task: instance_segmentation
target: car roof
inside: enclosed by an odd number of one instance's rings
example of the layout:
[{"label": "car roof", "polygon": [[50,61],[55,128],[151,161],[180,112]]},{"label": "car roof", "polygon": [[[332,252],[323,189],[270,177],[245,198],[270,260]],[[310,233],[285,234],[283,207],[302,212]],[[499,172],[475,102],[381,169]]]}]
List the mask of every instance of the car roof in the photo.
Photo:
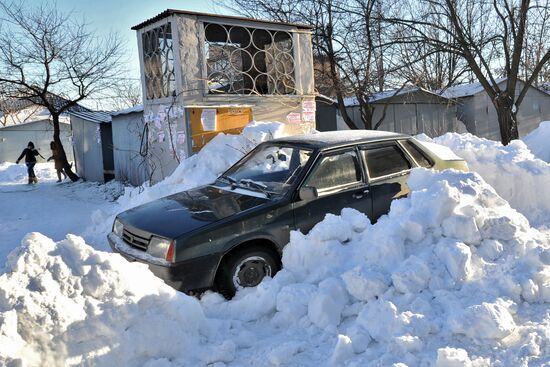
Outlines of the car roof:
[{"label": "car roof", "polygon": [[371,130],[344,130],[342,131],[338,131],[320,132],[308,134],[291,136],[270,140],[269,143],[285,143],[296,144],[309,147],[315,149],[324,149],[346,145],[398,139],[408,138],[411,136],[394,132]]}]

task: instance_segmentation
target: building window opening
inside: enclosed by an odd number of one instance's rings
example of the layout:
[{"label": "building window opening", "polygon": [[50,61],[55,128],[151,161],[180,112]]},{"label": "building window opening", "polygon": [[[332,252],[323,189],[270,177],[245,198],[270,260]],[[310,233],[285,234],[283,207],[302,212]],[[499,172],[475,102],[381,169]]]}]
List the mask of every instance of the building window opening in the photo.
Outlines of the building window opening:
[{"label": "building window opening", "polygon": [[146,98],[150,100],[153,99],[169,97],[175,95],[175,79],[174,64],[173,41],[173,36],[170,21],[166,24],[143,33],[142,40],[145,83],[146,85]]},{"label": "building window opening", "polygon": [[204,23],[205,45],[204,49],[206,62],[208,90],[208,94],[247,94],[270,95],[282,95],[295,94],[294,63],[292,37],[289,32],[250,28],[209,23]]}]

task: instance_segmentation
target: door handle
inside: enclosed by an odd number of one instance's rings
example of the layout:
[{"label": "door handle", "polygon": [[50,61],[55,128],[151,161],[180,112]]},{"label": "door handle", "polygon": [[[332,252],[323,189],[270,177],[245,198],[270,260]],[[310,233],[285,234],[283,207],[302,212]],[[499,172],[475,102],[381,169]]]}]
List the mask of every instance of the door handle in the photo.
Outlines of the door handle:
[{"label": "door handle", "polygon": [[369,189],[366,189],[360,192],[356,192],[351,196],[356,199],[360,199],[364,197],[364,195],[365,195],[369,193]]}]

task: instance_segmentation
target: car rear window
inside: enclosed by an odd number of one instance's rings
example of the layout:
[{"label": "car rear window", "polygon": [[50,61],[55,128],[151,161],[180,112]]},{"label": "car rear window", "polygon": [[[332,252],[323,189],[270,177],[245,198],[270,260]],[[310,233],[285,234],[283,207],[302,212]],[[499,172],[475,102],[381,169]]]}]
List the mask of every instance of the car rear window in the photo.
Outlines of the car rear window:
[{"label": "car rear window", "polygon": [[338,187],[349,185],[356,183],[361,182],[361,173],[358,158],[355,151],[349,151],[347,152],[323,157],[321,161],[314,170],[307,180],[305,185],[315,187],[319,191],[326,190]]},{"label": "car rear window", "polygon": [[428,168],[433,166],[433,164],[418,147],[408,140],[402,140],[404,141],[400,141],[400,142],[410,154],[418,164],[422,167],[426,167]]},{"label": "car rear window", "polygon": [[397,145],[388,145],[384,146],[371,148],[365,148],[361,150],[364,159],[366,163],[368,172],[371,179],[393,174],[410,169],[411,166],[404,153]]}]

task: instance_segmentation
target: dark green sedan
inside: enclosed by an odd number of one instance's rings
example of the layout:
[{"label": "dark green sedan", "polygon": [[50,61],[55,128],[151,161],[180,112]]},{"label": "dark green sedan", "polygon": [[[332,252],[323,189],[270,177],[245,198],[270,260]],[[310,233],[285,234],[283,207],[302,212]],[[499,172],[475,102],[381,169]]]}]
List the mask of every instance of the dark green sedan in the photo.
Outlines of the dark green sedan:
[{"label": "dark green sedan", "polygon": [[113,224],[113,231],[107,236],[112,249],[131,261],[137,261],[148,264],[152,272],[177,289],[188,292],[215,289],[230,298],[239,287],[252,287],[258,285],[265,276],[271,277],[280,269],[282,248],[289,242],[290,231],[299,230],[306,233],[328,213],[339,214],[343,208],[350,207],[365,213],[373,222],[389,211],[391,201],[409,194],[406,183],[410,170],[415,167],[450,168],[467,170],[466,163],[457,157],[443,155],[407,135],[374,131],[340,131],[288,137],[274,140],[260,144],[211,184],[175,194],[120,213]]}]

